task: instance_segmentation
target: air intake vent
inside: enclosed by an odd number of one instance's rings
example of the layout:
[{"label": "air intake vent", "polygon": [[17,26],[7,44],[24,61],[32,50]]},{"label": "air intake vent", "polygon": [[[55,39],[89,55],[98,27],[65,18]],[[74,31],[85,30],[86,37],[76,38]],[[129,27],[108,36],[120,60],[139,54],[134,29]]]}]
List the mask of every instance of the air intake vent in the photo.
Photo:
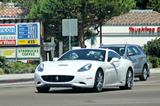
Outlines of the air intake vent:
[{"label": "air intake vent", "polygon": [[42,76],[42,79],[47,82],[68,82],[73,80],[74,76],[70,76],[58,75],[45,75],[47,76]]}]

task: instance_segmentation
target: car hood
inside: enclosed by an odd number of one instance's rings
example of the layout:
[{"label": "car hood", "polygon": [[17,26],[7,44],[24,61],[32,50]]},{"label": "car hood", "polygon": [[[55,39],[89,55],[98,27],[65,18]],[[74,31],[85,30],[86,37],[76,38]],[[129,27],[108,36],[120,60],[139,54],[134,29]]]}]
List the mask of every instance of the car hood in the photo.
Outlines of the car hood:
[{"label": "car hood", "polygon": [[73,75],[82,67],[87,64],[92,64],[93,67],[93,64],[97,64],[101,62],[97,61],[93,61],[83,60],[66,60],[64,61],[48,62],[43,62],[44,66],[44,69],[43,74],[49,74],[62,75],[66,75],[70,74],[68,75]]}]

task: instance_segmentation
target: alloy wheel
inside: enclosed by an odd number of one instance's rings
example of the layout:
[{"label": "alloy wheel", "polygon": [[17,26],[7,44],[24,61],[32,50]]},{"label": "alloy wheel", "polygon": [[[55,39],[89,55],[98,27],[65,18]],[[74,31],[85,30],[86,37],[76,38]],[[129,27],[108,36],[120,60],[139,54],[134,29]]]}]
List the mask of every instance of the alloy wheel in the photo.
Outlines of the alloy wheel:
[{"label": "alloy wheel", "polygon": [[131,71],[128,71],[127,78],[127,86],[128,88],[132,88],[133,84],[133,76]]},{"label": "alloy wheel", "polygon": [[140,77],[141,82],[142,81],[146,81],[148,76],[148,71],[146,66],[143,67],[142,75]]},{"label": "alloy wheel", "polygon": [[95,83],[94,88],[96,91],[101,92],[103,88],[103,84],[104,76],[102,71],[97,71],[95,79]]}]

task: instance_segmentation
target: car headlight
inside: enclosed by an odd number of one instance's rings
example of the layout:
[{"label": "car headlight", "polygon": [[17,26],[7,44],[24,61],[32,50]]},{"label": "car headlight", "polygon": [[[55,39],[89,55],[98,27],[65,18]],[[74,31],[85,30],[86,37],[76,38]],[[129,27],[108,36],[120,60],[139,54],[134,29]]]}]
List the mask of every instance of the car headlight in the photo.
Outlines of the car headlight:
[{"label": "car headlight", "polygon": [[42,72],[44,69],[44,64],[42,62],[38,67],[37,71],[38,70],[40,72]]},{"label": "car headlight", "polygon": [[85,65],[78,70],[78,72],[82,72],[90,70],[90,69],[92,65],[93,64],[87,64]]}]

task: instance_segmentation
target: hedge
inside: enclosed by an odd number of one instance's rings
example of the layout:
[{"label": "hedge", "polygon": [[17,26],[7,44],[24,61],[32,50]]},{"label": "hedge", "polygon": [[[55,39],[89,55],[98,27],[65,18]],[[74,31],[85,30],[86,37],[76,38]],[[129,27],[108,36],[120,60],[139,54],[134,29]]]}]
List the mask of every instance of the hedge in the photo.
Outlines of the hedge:
[{"label": "hedge", "polygon": [[28,73],[33,73],[34,72],[37,65],[37,63],[32,63],[34,64],[28,63],[19,62],[13,61],[9,61],[4,57],[0,56],[0,74],[13,74]]}]

